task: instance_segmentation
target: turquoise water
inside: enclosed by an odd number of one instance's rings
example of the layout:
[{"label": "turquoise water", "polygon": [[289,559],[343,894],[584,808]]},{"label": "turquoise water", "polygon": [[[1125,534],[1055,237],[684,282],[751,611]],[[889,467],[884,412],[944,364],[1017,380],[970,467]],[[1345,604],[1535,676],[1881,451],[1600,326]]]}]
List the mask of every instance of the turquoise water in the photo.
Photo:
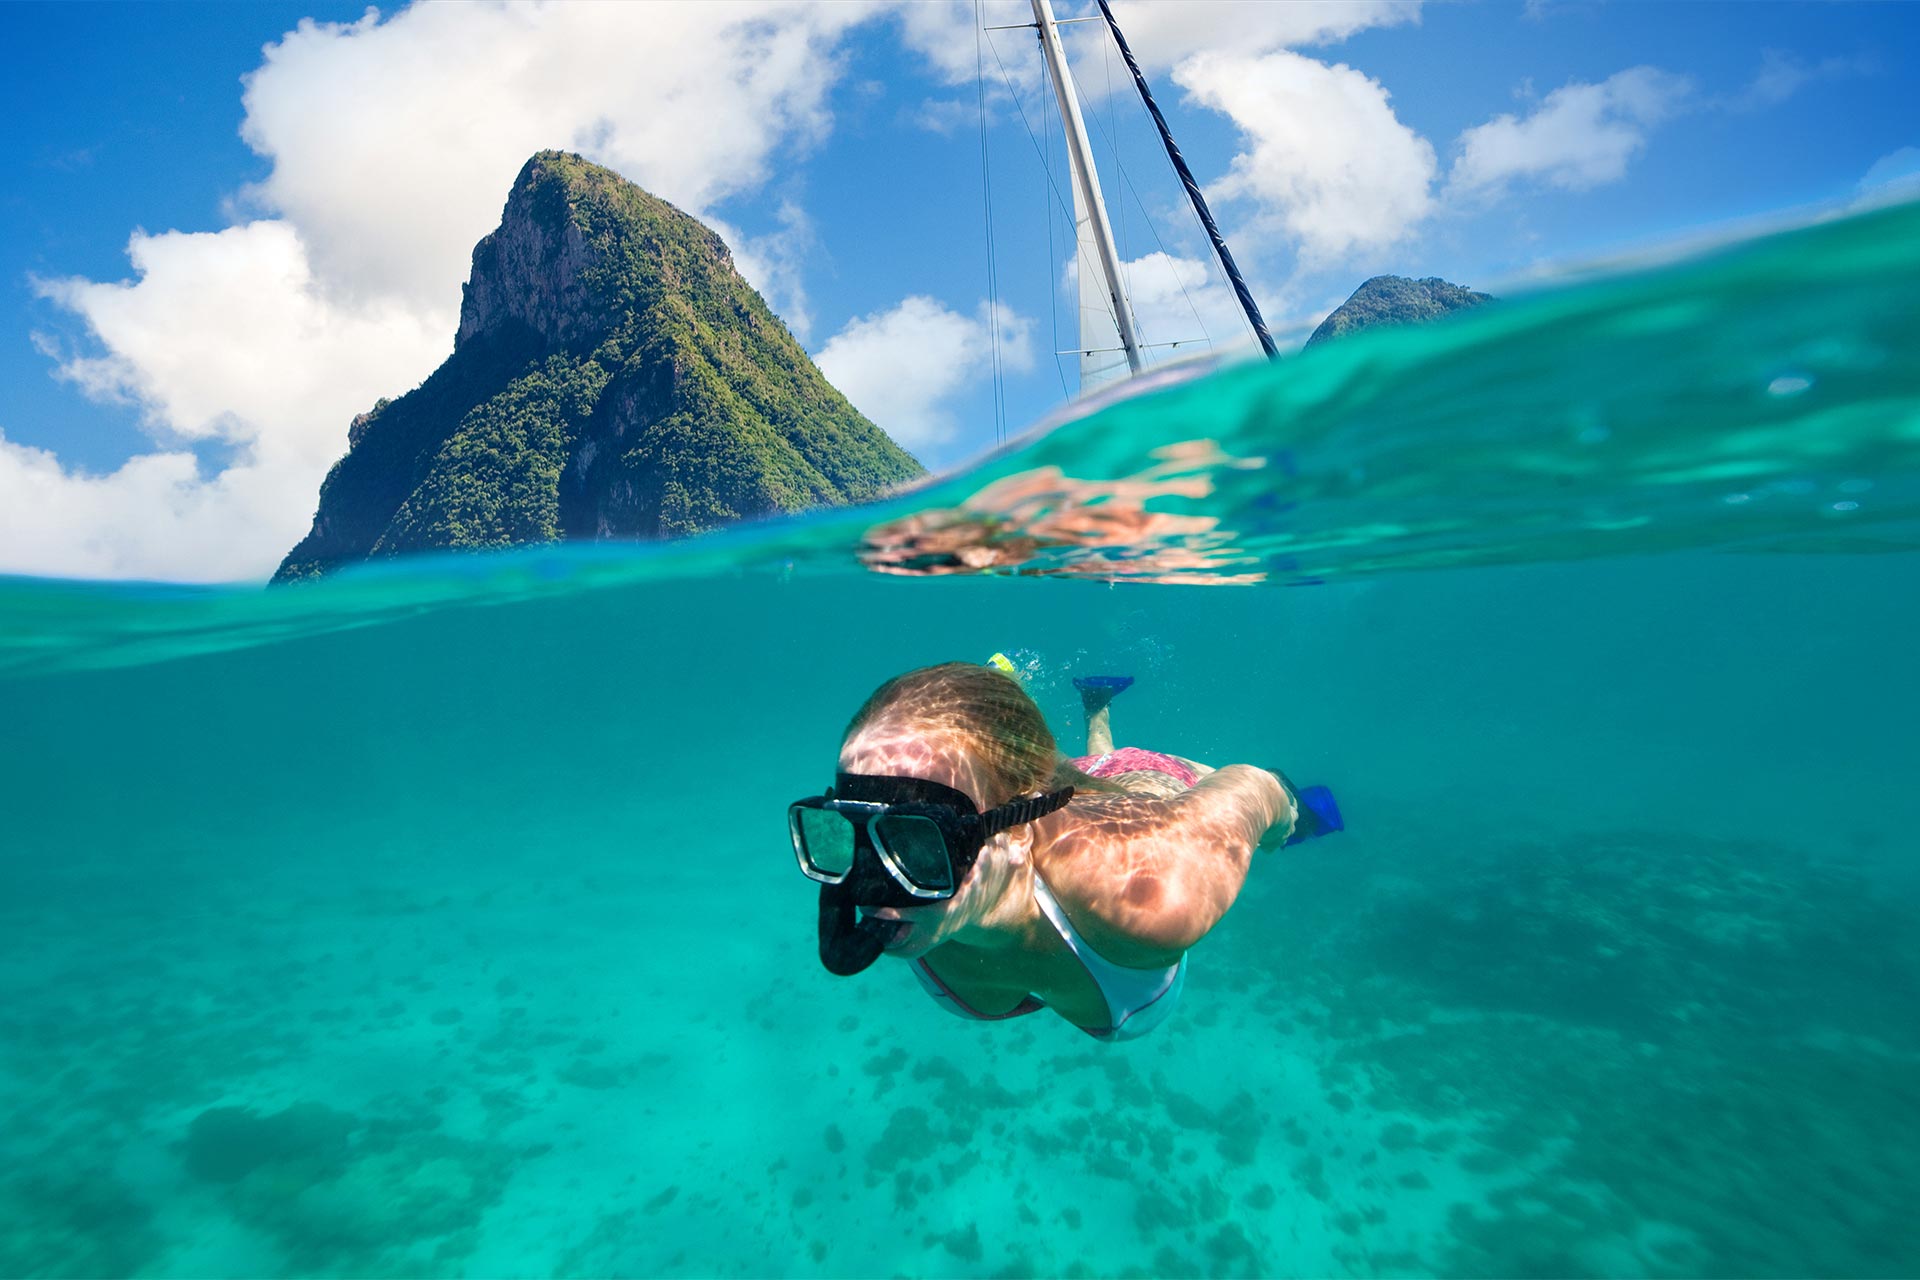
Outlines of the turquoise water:
[{"label": "turquoise water", "polygon": [[[1335,1275],[1907,1275],[1920,1271],[1920,935],[1913,645],[1920,522],[1920,208],[1810,227],[1660,271],[1554,291],[1432,330],[1363,336],[1280,366],[1197,379],[1069,421],[877,511],[831,513],[662,548],[580,548],[395,563],[284,591],[0,581],[0,1097],[0,1274]],[[1125,669],[1140,678],[1114,709],[1118,738],[1215,762],[1270,761],[1340,790],[1350,832],[1257,860],[1239,903],[1194,954],[1182,1009],[1144,1040],[1103,1046],[1049,1015],[979,1026],[942,1014],[892,962],[837,980],[815,961],[813,894],[783,843],[782,806],[824,783],[846,717],[890,673],[1010,651],[1068,748],[1079,747],[1072,674]]]}]

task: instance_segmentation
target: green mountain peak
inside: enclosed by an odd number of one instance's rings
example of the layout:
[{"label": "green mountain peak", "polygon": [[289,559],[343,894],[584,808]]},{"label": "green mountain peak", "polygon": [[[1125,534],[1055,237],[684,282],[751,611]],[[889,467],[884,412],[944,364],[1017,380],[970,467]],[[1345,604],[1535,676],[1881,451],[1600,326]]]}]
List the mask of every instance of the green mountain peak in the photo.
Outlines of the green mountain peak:
[{"label": "green mountain peak", "polygon": [[311,577],[352,561],[439,547],[485,548],[564,539],[657,538],[693,533],[749,517],[866,500],[924,473],[920,466],[827,383],[795,339],[735,269],[725,242],[699,222],[612,172],[569,153],[542,152],[529,159],[511,187],[500,226],[476,245],[453,355],[417,389],[357,417],[349,428],[349,450],[324,480],[313,527],[275,573],[275,582]]},{"label": "green mountain peak", "polygon": [[1436,277],[1417,279],[1388,275],[1367,279],[1345,302],[1326,317],[1303,345],[1308,347],[1364,329],[1382,325],[1419,323],[1496,300],[1491,295],[1477,292]]}]

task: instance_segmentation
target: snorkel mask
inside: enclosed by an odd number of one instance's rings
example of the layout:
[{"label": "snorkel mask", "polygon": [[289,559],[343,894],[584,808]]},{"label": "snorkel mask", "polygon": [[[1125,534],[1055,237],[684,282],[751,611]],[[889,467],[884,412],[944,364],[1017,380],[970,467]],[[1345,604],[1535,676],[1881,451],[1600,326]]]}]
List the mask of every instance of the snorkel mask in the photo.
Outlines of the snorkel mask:
[{"label": "snorkel mask", "polygon": [[1058,810],[1072,799],[1072,787],[1014,802],[980,813],[965,792],[923,779],[839,773],[827,795],[804,798],[788,807],[790,837],[802,872],[822,884],[818,924],[822,965],[835,975],[850,976],[870,966],[905,927],[903,922],[858,915],[860,908],[915,906],[953,898],[991,836]]}]

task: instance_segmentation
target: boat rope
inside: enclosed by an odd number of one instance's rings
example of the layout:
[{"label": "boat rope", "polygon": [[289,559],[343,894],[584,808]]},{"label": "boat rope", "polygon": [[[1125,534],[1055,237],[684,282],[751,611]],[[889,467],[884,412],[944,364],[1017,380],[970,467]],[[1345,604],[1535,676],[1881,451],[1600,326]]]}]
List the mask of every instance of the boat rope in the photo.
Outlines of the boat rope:
[{"label": "boat rope", "polygon": [[979,113],[979,138],[983,179],[983,194],[988,287],[988,308],[987,321],[992,372],[996,443],[1004,441],[1006,433],[1005,389],[999,338],[1000,312],[997,296],[997,267],[991,196],[991,183],[984,90],[984,60],[981,42],[984,36],[981,6],[983,0],[975,0],[976,36],[976,82]]},{"label": "boat rope", "polygon": [[1165,148],[1263,349],[1269,359],[1278,359],[1277,350],[1258,308],[1217,227],[1200,190],[1151,94],[1148,84],[1106,0],[1096,0],[1101,12],[1159,132]]}]

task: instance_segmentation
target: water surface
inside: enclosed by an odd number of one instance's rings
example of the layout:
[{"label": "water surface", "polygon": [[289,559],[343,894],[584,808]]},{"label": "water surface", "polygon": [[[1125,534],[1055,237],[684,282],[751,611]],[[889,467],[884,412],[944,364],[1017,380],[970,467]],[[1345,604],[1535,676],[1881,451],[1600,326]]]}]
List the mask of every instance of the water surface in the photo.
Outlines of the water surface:
[{"label": "water surface", "polygon": [[[1920,792],[1912,786],[1920,416],[1920,210],[1905,208],[1809,228],[1661,271],[1524,299],[1429,330],[1361,336],[1272,369],[1226,372],[1083,415],[878,510],[827,513],[667,547],[559,549],[390,563],[287,591],[0,581],[0,1089],[0,1274],[1899,1275],[1920,1271],[1909,1201],[1920,1180]],[[846,717],[890,673],[1009,651],[1069,750],[1080,746],[1071,675],[1126,670],[1140,679],[1114,708],[1118,738],[1211,761],[1274,763],[1341,792],[1350,832],[1257,860],[1240,903],[1199,948],[1178,1016],[1142,1041],[1103,1046],[1049,1015],[979,1026],[944,1015],[891,963],[835,980],[814,959],[812,892],[784,844],[781,807],[825,782]]]}]

